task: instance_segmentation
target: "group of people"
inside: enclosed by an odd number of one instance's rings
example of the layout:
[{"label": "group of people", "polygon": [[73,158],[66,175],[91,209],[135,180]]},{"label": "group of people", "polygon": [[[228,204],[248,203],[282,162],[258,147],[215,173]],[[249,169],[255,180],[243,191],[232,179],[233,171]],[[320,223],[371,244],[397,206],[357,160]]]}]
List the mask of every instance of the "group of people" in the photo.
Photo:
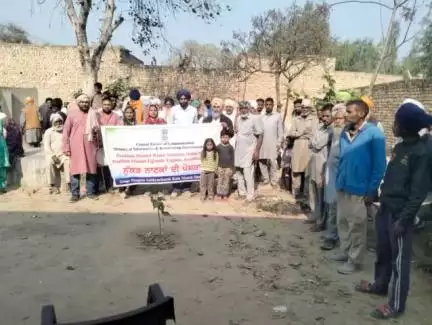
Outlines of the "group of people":
[{"label": "group of people", "polygon": [[419,209],[431,188],[432,173],[432,145],[431,134],[432,118],[420,102],[408,98],[397,108],[394,119],[393,132],[398,141],[387,164],[385,134],[375,118],[371,118],[372,101],[367,96],[325,105],[317,109],[317,114],[311,114],[312,106],[309,100],[296,100],[293,122],[287,133],[287,146],[282,156],[283,166],[282,178],[291,177],[292,193],[302,207],[311,210],[305,223],[312,225],[310,230],[314,232],[325,231],[321,249],[334,251],[327,259],[342,263],[338,268],[338,273],[346,275],[351,274],[362,267],[367,241],[367,221],[373,206],[379,205],[378,211],[371,216],[375,221],[377,240],[374,282],[362,281],[355,287],[358,292],[381,295],[389,295],[389,302],[374,310],[371,316],[381,319],[395,318],[404,312],[409,286],[413,224]]}]

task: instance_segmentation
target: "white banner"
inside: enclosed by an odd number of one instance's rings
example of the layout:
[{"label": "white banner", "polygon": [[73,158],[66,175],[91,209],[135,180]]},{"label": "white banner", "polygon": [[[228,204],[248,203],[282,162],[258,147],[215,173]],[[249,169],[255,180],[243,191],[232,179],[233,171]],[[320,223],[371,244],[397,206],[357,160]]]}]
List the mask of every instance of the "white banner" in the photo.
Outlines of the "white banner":
[{"label": "white banner", "polygon": [[102,136],[106,162],[109,167],[115,187],[145,184],[161,184],[198,181],[200,176],[200,157],[205,139],[212,138],[218,145],[220,136],[221,124],[195,124],[187,126],[167,125],[112,126],[102,126]]}]

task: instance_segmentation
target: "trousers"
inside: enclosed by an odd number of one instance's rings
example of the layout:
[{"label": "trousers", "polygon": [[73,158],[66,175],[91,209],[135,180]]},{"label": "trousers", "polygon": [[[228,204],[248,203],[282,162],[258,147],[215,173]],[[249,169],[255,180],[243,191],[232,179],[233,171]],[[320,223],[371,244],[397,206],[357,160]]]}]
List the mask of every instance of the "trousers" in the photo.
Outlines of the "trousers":
[{"label": "trousers", "polygon": [[255,195],[255,189],[254,168],[254,164],[249,167],[241,168],[237,167],[236,169],[236,173],[238,186],[238,191],[240,196],[246,196],[246,199],[250,200],[254,200],[253,199]]},{"label": "trousers", "polygon": [[324,204],[323,198],[324,196],[324,187],[320,186],[313,180],[309,180],[309,205],[311,209],[312,214],[311,215],[311,220],[318,222],[316,223],[322,226],[325,226]]},{"label": "trousers", "polygon": [[213,199],[214,198],[215,184],[215,172],[212,172],[202,171],[200,177],[200,195],[201,199],[205,199],[206,195],[207,195],[209,199]]},{"label": "trousers", "polygon": [[[97,177],[96,174],[86,174],[86,191],[87,195],[92,195],[96,194]],[[76,175],[72,175],[71,178],[71,188],[72,196],[80,197],[80,186],[81,176],[82,175],[78,174]]]},{"label": "trousers", "polygon": [[338,203],[335,202],[331,203],[325,203],[326,215],[326,226],[325,239],[328,240],[336,242],[339,241],[338,231],[337,226],[337,204]]},{"label": "trousers", "polygon": [[366,248],[367,232],[367,212],[363,197],[349,194],[344,192],[337,192],[337,227],[339,235],[341,251],[347,254],[349,259],[356,264],[362,264]]},{"label": "trousers", "polygon": [[64,182],[65,183],[67,184],[71,182],[70,169],[70,160],[68,159],[64,159],[63,164],[59,167],[58,167],[52,162],[51,161],[48,165],[49,179],[49,184],[58,187],[62,186],[61,185],[61,172],[63,172]]},{"label": "trousers", "polygon": [[377,239],[375,271],[375,284],[378,290],[383,293],[389,292],[389,305],[393,311],[400,313],[404,312],[406,306],[406,302],[409,290],[412,249],[412,239],[413,235],[412,228],[407,229],[403,236],[395,236],[394,231],[394,217],[390,211],[383,206],[381,206],[375,219],[375,224]]},{"label": "trousers", "polygon": [[277,177],[277,172],[278,164],[276,159],[260,159],[259,162],[259,169],[260,169],[263,180],[265,183],[269,183],[273,186],[276,186],[278,182]]}]

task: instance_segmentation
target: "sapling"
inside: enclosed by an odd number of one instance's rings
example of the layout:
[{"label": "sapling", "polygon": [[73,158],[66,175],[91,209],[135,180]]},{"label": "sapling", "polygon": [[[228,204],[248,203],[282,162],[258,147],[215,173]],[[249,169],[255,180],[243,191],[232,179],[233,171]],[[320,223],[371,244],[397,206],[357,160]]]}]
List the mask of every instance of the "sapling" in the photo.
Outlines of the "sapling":
[{"label": "sapling", "polygon": [[150,197],[153,207],[153,209],[156,209],[157,211],[159,227],[159,234],[162,235],[162,227],[163,217],[166,216],[170,216],[170,213],[167,211],[165,211],[165,202],[164,204],[165,198],[161,196],[152,196]]}]

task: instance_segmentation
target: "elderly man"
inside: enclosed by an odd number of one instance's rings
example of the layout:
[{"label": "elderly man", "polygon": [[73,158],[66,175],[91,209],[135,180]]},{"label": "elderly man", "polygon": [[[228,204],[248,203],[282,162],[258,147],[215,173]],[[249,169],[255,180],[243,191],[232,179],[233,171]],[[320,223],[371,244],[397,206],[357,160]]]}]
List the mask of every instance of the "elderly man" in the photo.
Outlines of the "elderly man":
[{"label": "elderly man", "polygon": [[311,209],[311,213],[309,216],[308,223],[314,224],[310,230],[316,232],[323,230],[325,226],[324,221],[325,223],[324,203],[323,199],[324,193],[324,177],[325,165],[327,160],[328,154],[332,140],[332,131],[331,127],[332,121],[332,117],[331,113],[333,105],[331,103],[323,106],[320,111],[321,125],[312,138],[309,146],[310,150],[310,159],[308,167],[309,195],[309,205]]},{"label": "elderly man", "polygon": [[70,187],[70,158],[64,154],[62,146],[63,118],[59,113],[53,113],[50,117],[50,122],[51,127],[47,129],[44,135],[44,141],[43,141],[45,157],[47,162],[47,167],[49,178],[50,190],[50,194],[60,194],[61,179],[60,172],[63,171],[64,181]]},{"label": "elderly man", "polygon": [[279,113],[273,111],[274,107],[274,100],[270,97],[265,100],[265,114],[261,116],[263,123],[263,142],[260,151],[259,162],[259,166],[263,180],[263,184],[266,185],[270,183],[273,188],[276,188],[278,183],[277,174],[277,161],[278,153],[282,145],[283,137],[282,119]]},{"label": "elderly man", "polygon": [[[173,124],[180,125],[190,125],[198,122],[197,113],[197,109],[190,105],[191,95],[189,91],[185,89],[182,89],[177,92],[177,99],[179,104],[173,107],[172,118]],[[178,194],[183,192],[186,196],[190,196],[191,192],[191,184],[189,181],[184,183],[179,183],[173,184],[173,191],[171,195],[174,199]]]},{"label": "elderly man", "polygon": [[246,102],[241,102],[239,106],[240,115],[237,121],[237,129],[235,149],[235,164],[239,195],[240,198],[246,198],[247,202],[251,202],[254,198],[255,194],[254,167],[254,162],[259,159],[259,155],[263,140],[263,127],[261,117],[250,113],[250,105]]},{"label": "elderly man", "polygon": [[305,174],[306,168],[309,162],[310,155],[309,150],[309,143],[318,127],[318,119],[311,114],[312,107],[312,103],[310,99],[303,99],[302,104],[301,113],[298,117],[293,119],[293,123],[287,135],[294,139],[294,143],[292,157],[292,188],[293,194],[296,199],[299,199],[305,195]]},{"label": "elderly man", "polygon": [[345,123],[346,106],[343,104],[337,104],[333,107],[332,114],[333,119],[332,130],[332,139],[330,144],[330,148],[325,169],[324,199],[326,212],[327,216],[326,221],[326,232],[324,235],[324,241],[320,248],[324,250],[333,250],[336,246],[339,240],[337,229],[337,217],[336,188],[336,174],[339,163],[339,142],[341,133]]},{"label": "elderly man", "polygon": [[347,103],[347,125],[341,135],[340,142],[340,159],[336,177],[337,201],[337,221],[340,240],[340,251],[331,256],[330,260],[346,262],[337,271],[342,274],[351,274],[359,268],[363,261],[366,246],[367,226],[367,216],[366,205],[372,204],[386,168],[385,135],[374,125],[365,121],[369,112],[368,104],[361,100],[354,100]]},{"label": "elderly man", "polygon": [[233,124],[229,118],[222,113],[223,105],[223,100],[219,98],[214,98],[212,101],[212,105],[213,111],[212,115],[208,116],[203,119],[203,123],[208,123],[212,124],[219,123],[222,125],[223,129],[225,129],[229,136],[231,137],[234,135],[234,131]]},{"label": "elderly man", "polygon": [[77,202],[80,198],[80,178],[81,174],[86,174],[86,183],[87,197],[93,199],[97,198],[96,194],[96,187],[97,161],[96,157],[97,151],[97,134],[99,130],[98,118],[96,110],[90,108],[90,100],[89,96],[82,94],[77,99],[78,109],[69,114],[64,126],[63,135],[63,151],[71,160],[70,168],[71,178],[71,189],[72,193],[71,202]]}]

